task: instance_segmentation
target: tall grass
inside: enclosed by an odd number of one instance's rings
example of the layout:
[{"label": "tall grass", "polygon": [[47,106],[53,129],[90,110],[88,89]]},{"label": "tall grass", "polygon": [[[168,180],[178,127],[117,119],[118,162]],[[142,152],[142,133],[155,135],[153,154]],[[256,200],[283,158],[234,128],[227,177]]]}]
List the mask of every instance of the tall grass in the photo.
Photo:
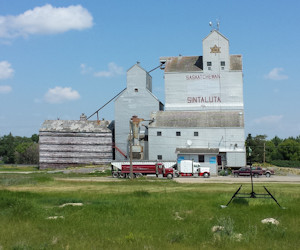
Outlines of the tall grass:
[{"label": "tall grass", "polygon": [[[282,210],[271,200],[257,199],[233,202],[227,209],[221,209],[219,205],[228,203],[237,186],[225,184],[180,184],[169,181],[126,181],[115,183],[92,183],[80,186],[82,190],[76,192],[63,190],[62,184],[50,178],[39,182],[33,178],[22,185],[33,185],[33,192],[8,191],[13,185],[8,186],[2,183],[0,194],[0,246],[4,249],[297,249],[299,244],[300,200],[299,185],[271,184],[268,188],[276,197],[282,206],[286,206],[287,210]],[[38,191],[39,186],[50,185],[58,185],[62,187],[62,191],[54,191],[48,192]],[[270,217],[275,218],[280,222],[279,226],[262,224],[260,220]],[[60,207],[63,203],[83,203],[83,206],[71,206]],[[211,231],[214,226],[222,226],[223,230],[216,232]],[[90,185],[94,185],[95,189],[90,191]],[[58,219],[47,219],[56,215]],[[246,193],[251,187],[245,186]],[[17,183],[16,188],[22,184]]]}]

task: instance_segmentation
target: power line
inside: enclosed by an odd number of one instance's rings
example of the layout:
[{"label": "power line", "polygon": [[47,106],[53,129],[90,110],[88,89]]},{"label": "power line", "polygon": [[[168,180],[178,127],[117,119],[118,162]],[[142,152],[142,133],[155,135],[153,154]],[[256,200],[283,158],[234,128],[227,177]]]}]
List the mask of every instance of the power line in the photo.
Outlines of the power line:
[{"label": "power line", "polygon": [[[96,111],[91,115],[87,118],[87,120],[91,117],[97,113],[98,115],[98,112],[108,104],[122,93],[126,88],[124,88],[124,89],[111,99]],[[98,117],[97,118],[98,120]]]}]

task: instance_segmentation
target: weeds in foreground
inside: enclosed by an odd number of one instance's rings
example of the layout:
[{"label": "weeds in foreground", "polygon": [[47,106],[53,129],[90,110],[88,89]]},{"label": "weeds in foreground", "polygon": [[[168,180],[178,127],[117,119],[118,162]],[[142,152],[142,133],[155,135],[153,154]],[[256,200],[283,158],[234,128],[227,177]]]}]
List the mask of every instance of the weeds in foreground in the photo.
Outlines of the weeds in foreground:
[{"label": "weeds in foreground", "polygon": [[[89,183],[88,186],[83,185],[76,191],[54,189],[48,192],[24,192],[0,190],[0,246],[5,249],[157,249],[296,249],[300,241],[298,237],[300,220],[299,211],[300,200],[299,185],[275,185],[271,187],[276,190],[276,198],[283,204],[289,204],[289,209],[281,210],[272,201],[258,200],[238,200],[225,209],[220,209],[219,205],[230,198],[235,187],[223,184],[196,184],[182,185],[167,181],[153,181],[149,182],[140,180],[114,183]],[[68,184],[39,176],[32,175],[22,180],[24,184],[15,184],[11,182],[9,187],[2,184],[2,188],[18,187],[22,185],[31,185],[35,188],[50,184],[54,186]],[[280,221],[279,225],[262,224],[261,219],[272,217]],[[66,203],[82,203],[82,206],[60,206]]]}]

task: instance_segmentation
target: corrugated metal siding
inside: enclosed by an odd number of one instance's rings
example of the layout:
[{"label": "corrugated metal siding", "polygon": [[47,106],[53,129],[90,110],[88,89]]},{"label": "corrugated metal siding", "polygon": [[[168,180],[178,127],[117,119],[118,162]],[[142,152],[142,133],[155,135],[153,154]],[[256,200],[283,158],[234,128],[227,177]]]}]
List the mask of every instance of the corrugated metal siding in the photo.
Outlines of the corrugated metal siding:
[{"label": "corrugated metal siding", "polygon": [[225,71],[217,72],[209,71],[211,72],[197,73],[165,73],[165,94],[166,98],[165,103],[165,110],[197,110],[201,111],[210,110],[243,109],[244,104],[243,101],[243,76],[241,71]]},{"label": "corrugated metal siding", "polygon": [[197,154],[213,154],[217,155],[219,153],[219,149],[217,148],[176,148],[176,150],[175,150],[177,154],[194,154],[192,155]]},{"label": "corrugated metal siding", "polygon": [[[157,98],[150,92],[149,86],[151,86],[151,78],[149,74],[143,69],[139,66],[135,64],[127,73],[127,88],[115,101],[115,145],[124,153],[128,156],[129,154],[128,146],[129,124],[131,117],[134,115],[149,121],[151,112],[160,110],[161,104]],[[117,151],[116,150],[115,160],[125,160],[124,156]],[[146,128],[142,126],[140,131],[144,132]],[[148,157],[147,152],[144,153],[145,157]],[[147,150],[147,145],[145,145],[145,150]],[[148,121],[143,124],[148,124]]]},{"label": "corrugated metal siding", "polygon": [[[149,159],[157,159],[157,155],[162,155],[163,159],[176,160],[176,148],[189,148],[187,147],[196,148],[218,148],[220,152],[229,152],[233,151],[238,152],[245,154],[244,142],[245,142],[244,132],[244,128],[196,128],[172,127],[168,128],[164,127],[149,127]],[[157,131],[161,131],[161,136],[157,136]],[[176,132],[181,132],[181,136],[176,136]],[[198,136],[194,136],[194,132],[198,132]]]},{"label": "corrugated metal siding", "polygon": [[227,152],[227,166],[230,167],[244,167],[246,164],[245,152]]},{"label": "corrugated metal siding", "polygon": [[[221,109],[224,110],[244,109],[243,95],[242,55],[229,55],[229,40],[217,31],[212,31],[203,41],[203,57],[199,56],[162,57],[160,61],[165,61],[165,110],[198,110],[200,111]],[[211,49],[217,47],[220,52],[213,53]]]},{"label": "corrugated metal siding", "polygon": [[231,55],[230,58],[230,70],[233,70],[242,71],[242,55]]}]

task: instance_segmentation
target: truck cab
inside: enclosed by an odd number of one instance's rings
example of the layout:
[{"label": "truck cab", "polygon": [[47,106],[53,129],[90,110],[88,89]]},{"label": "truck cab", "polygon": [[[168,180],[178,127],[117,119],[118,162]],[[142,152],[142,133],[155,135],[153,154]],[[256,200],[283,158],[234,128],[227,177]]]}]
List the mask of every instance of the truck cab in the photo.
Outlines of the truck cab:
[{"label": "truck cab", "polygon": [[210,175],[210,169],[207,167],[201,167],[201,166],[199,162],[195,162],[191,160],[181,160],[178,165],[178,169],[176,173],[176,175],[177,177],[182,176],[202,176],[206,178],[208,178]]}]

